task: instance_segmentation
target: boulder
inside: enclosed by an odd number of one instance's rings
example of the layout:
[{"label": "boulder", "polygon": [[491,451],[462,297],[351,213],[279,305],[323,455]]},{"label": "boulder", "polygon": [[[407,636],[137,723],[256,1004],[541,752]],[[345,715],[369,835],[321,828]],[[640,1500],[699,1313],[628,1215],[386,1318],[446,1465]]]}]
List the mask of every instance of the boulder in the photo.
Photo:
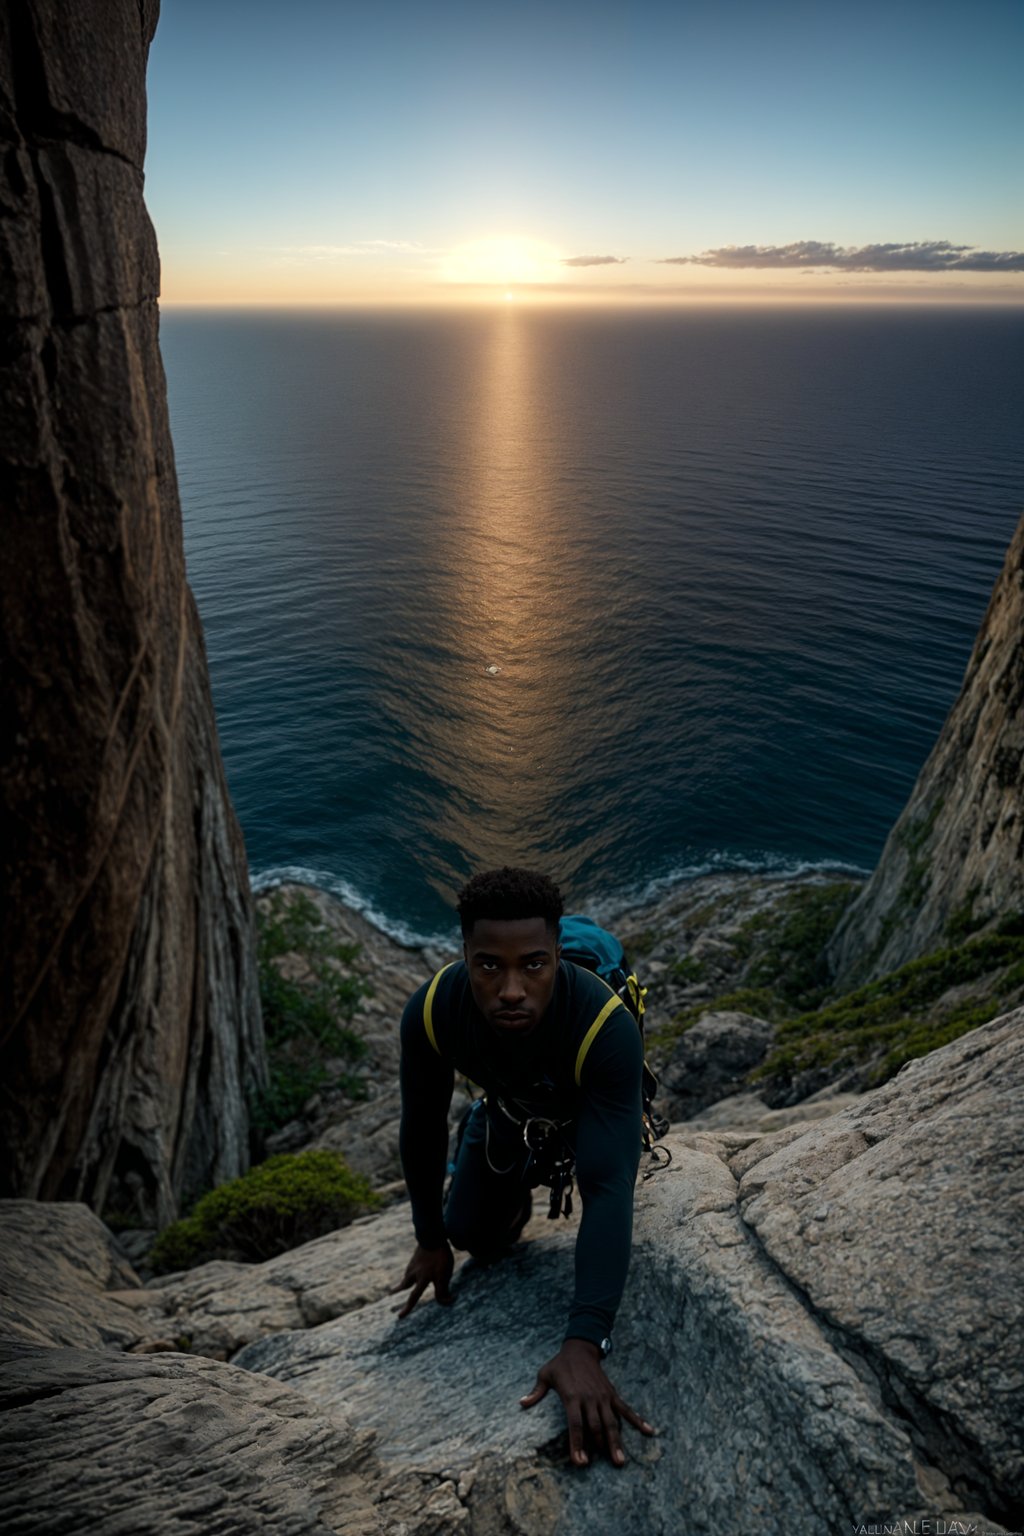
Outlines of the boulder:
[{"label": "boulder", "polygon": [[275,1383],[214,1362],[173,1355],[143,1358],[0,1342],[0,1523],[7,1536],[79,1536],[87,1529],[114,1536],[378,1536],[424,1536],[465,1526],[465,1512],[450,1486],[413,1475],[390,1480],[375,1462],[371,1436],[356,1431],[343,1416],[318,1414],[306,1398]]},{"label": "boulder", "polygon": [[130,1307],[110,1293],[119,1289],[128,1297],[138,1293],[139,1279],[119,1253],[108,1229],[86,1206],[75,1202],[0,1201],[0,1335],[39,1344],[118,1349],[133,1347],[146,1333]]},{"label": "boulder", "polygon": [[151,1281],[146,1288],[116,1294],[118,1304],[131,1310],[139,1330],[150,1337],[187,1340],[190,1353],[227,1359],[243,1346],[269,1333],[313,1327],[383,1296],[400,1280],[415,1243],[408,1204],[395,1206],[378,1217],[361,1218],[351,1225],[257,1265],[217,1261]]},{"label": "boulder", "polygon": [[763,1060],[773,1040],[774,1032],[770,1023],[743,1012],[723,1011],[705,1013],[680,1037],[662,1073],[658,1106],[671,1120],[687,1120],[718,1100],[736,1094],[743,1086],[750,1071]]}]

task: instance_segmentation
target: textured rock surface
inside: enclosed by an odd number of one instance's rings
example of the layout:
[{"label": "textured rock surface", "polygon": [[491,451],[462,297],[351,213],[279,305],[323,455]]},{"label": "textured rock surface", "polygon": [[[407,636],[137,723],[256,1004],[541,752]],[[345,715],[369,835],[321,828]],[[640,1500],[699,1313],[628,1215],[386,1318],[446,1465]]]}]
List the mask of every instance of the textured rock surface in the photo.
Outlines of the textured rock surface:
[{"label": "textured rock surface", "polygon": [[629,1436],[632,1463],[622,1474],[600,1463],[582,1477],[566,1466],[562,1408],[549,1399],[525,1414],[517,1400],[532,1384],[535,1368],[558,1347],[563,1299],[570,1293],[574,1232],[562,1225],[490,1272],[463,1268],[452,1309],[427,1306],[400,1325],[384,1300],[313,1331],[273,1336],[242,1351],[235,1362],[277,1377],[306,1394],[325,1413],[343,1404],[356,1423],[376,1429],[380,1454],[394,1469],[417,1467],[471,1487],[482,1461],[500,1487],[533,1465],[546,1518],[526,1530],[646,1530],[664,1536],[684,1531],[739,1530],[759,1523],[807,1533],[852,1511],[904,1513],[922,1504],[909,1438],[841,1357],[739,1219],[734,1175],[715,1152],[692,1150],[675,1141],[673,1167],[644,1186],[638,1198],[636,1253],[627,1298],[617,1326],[613,1377],[623,1394],[652,1418],[661,1431],[653,1443]]},{"label": "textured rock surface", "polygon": [[849,985],[882,974],[942,944],[946,924],[957,912],[970,912],[975,920],[990,920],[1024,907],[1024,518],[1014,536],[974,646],[959,695],[905,807],[888,838],[879,863],[869,883],[842,920],[829,947],[829,961],[839,981]]},{"label": "textured rock surface", "polygon": [[622,1475],[601,1464],[581,1478],[565,1466],[560,1408],[548,1400],[524,1415],[517,1401],[559,1339],[562,1306],[571,1288],[574,1230],[534,1223],[530,1240],[495,1270],[461,1269],[452,1310],[427,1305],[401,1325],[384,1298],[314,1330],[270,1336],[240,1352],[235,1363],[278,1377],[308,1395],[324,1412],[342,1403],[357,1423],[377,1429],[380,1458],[393,1466],[450,1475],[475,1522],[471,1487],[484,1466],[490,1489],[535,1470],[538,1505],[558,1528],[671,1532],[772,1528],[811,1533],[851,1520],[935,1516],[1019,1520],[1021,1505],[1015,1426],[1021,1421],[1020,1139],[1024,1014],[967,1035],[829,1119],[763,1136],[748,1131],[672,1134],[673,1164],[638,1188],[634,1259],[610,1371],[622,1391],[661,1428],[655,1443],[630,1441],[636,1459]]},{"label": "textured rock surface", "polygon": [[804,1126],[809,1122],[825,1118],[858,1101],[862,1095],[851,1092],[837,1092],[827,1089],[793,1105],[782,1108],[771,1108],[761,1096],[749,1090],[718,1100],[685,1123],[687,1130],[719,1131],[733,1129],[746,1129],[765,1135],[790,1126]]},{"label": "textured rock surface", "polygon": [[7,1536],[78,1536],[87,1528],[112,1536],[212,1536],[216,1533],[266,1533],[271,1536],[326,1536],[330,1532],[375,1533],[386,1528],[373,1517],[364,1483],[373,1466],[367,1436],[354,1435],[343,1420],[323,1418],[298,1394],[228,1366],[176,1356],[138,1358],[1,1343],[0,1354],[0,1521]]},{"label": "textured rock surface", "polygon": [[209,692],[201,628],[185,578],[180,515],[158,341],[156,245],[142,199],[147,49],[157,15],[153,0],[27,0],[0,15],[0,94],[5,216],[0,223],[0,293],[4,330],[0,367],[0,440],[6,540],[0,587],[4,619],[0,731],[5,839],[2,875],[8,898],[0,976],[3,1035],[0,1193],[78,1199],[164,1222],[175,1214],[180,1194],[237,1175],[248,1161],[245,1087],[263,1072],[246,857],[225,788]]},{"label": "textured rock surface", "polygon": [[731,1011],[705,1013],[679,1039],[662,1073],[659,1106],[671,1120],[688,1120],[718,1100],[738,1093],[746,1081],[748,1073],[764,1059],[774,1037],[773,1025],[746,1013]]},{"label": "textured rock surface", "polygon": [[[803,1536],[855,1522],[943,1517],[993,1532],[1022,1523],[1018,1422],[1022,1417],[1021,1142],[1024,1012],[967,1035],[826,1120],[774,1130],[685,1128],[669,1137],[674,1162],[637,1188],[634,1259],[609,1370],[623,1394],[660,1427],[654,1442],[626,1433],[633,1461],[620,1473],[601,1462],[582,1475],[568,1466],[561,1407],[549,1398],[527,1414],[518,1405],[538,1366],[557,1346],[571,1285],[576,1224],[534,1218],[520,1247],[499,1267],[460,1267],[450,1310],[427,1302],[399,1323],[389,1288],[411,1245],[403,1206],[260,1266],[210,1265],[147,1290],[107,1294],[148,1336],[196,1330],[195,1344],[212,1348],[262,1333],[228,1367],[174,1354],[144,1361],[110,1354],[126,1341],[109,1336],[105,1352],[15,1350],[8,1402],[9,1461],[23,1471],[23,1493],[4,1495],[16,1530],[78,1531],[105,1507],[110,1531],[279,1530],[539,1536],[550,1531],[697,1533],[772,1528]],[[117,1276],[99,1231],[82,1229],[73,1240],[94,1293]],[[312,1490],[300,1516],[291,1500],[298,1476]],[[22,1206],[22,1246],[33,1243],[29,1215],[49,1208]],[[131,1526],[136,1483],[147,1519]],[[44,1219],[47,1244],[62,1238]]]},{"label": "textured rock surface", "polygon": [[108,1229],[85,1205],[67,1202],[10,1201],[0,1201],[0,1334],[40,1344],[122,1349],[133,1346],[145,1332],[131,1310],[108,1293],[119,1289],[132,1296],[139,1283],[132,1269],[118,1254]]},{"label": "textured rock surface", "polygon": [[404,1204],[260,1264],[213,1262],[117,1295],[117,1304],[132,1309],[138,1331],[150,1337],[188,1338],[191,1353],[228,1357],[244,1345],[269,1333],[318,1325],[385,1295],[400,1280],[413,1246],[409,1208]]},{"label": "textured rock surface", "polygon": [[748,1169],[739,1188],[742,1213],[771,1257],[877,1378],[885,1400],[907,1416],[919,1447],[965,1490],[1000,1490],[997,1508],[1018,1518],[1024,1509],[1024,1454],[1019,1430],[1024,1422],[1024,1157],[1024,1010],[1018,1010],[905,1067],[897,1078]]}]

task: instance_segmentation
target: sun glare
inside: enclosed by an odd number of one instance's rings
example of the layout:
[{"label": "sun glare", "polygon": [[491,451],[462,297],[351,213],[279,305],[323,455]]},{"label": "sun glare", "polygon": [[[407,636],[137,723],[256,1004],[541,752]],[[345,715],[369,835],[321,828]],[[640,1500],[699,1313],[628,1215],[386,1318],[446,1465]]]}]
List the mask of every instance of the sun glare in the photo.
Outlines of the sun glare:
[{"label": "sun glare", "polygon": [[504,299],[509,300],[513,297],[509,284],[551,283],[563,280],[565,276],[564,258],[556,248],[541,241],[523,237],[488,237],[455,246],[445,257],[440,274],[446,282],[465,284],[491,284],[505,288]]}]

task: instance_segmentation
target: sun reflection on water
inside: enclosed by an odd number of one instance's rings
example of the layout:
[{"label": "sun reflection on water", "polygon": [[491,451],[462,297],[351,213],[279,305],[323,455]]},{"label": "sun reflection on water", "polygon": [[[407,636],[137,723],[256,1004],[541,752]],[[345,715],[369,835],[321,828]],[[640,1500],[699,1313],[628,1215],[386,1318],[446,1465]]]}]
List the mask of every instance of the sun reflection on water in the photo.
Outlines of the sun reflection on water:
[{"label": "sun reflection on water", "polygon": [[497,311],[478,358],[479,372],[473,407],[451,444],[449,510],[439,534],[446,541],[444,591],[433,606],[434,640],[444,664],[427,686],[430,701],[421,700],[416,724],[406,721],[438,782],[438,835],[450,846],[455,864],[478,868],[504,862],[556,862],[561,877],[573,868],[573,854],[560,848],[552,794],[574,760],[566,645],[574,625],[565,507],[559,500],[558,482],[564,447],[532,355],[530,322],[510,305]]}]

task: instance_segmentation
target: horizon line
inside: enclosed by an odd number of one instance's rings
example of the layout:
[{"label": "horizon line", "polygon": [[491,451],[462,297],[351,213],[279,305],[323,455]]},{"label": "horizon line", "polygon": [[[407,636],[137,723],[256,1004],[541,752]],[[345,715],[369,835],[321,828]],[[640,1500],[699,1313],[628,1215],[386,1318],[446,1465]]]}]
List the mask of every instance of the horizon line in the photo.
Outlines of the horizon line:
[{"label": "horizon line", "polygon": [[1019,294],[961,293],[954,296],[922,292],[809,295],[785,293],[656,295],[609,296],[536,294],[520,291],[513,294],[510,302],[501,291],[488,294],[335,298],[156,298],[160,309],[285,309],[478,308],[489,306],[505,311],[525,306],[535,308],[696,308],[737,306],[807,308],[868,306],[1024,308],[1024,289]]}]

